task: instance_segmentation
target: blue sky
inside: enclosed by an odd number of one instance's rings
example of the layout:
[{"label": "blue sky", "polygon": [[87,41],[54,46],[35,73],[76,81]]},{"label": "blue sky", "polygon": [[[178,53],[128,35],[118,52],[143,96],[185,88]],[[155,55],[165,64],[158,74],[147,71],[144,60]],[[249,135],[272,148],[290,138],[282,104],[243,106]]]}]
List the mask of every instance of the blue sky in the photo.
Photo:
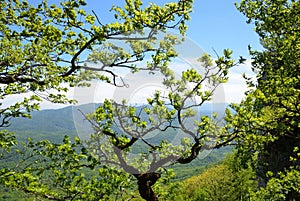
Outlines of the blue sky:
[{"label": "blue sky", "polygon": [[[246,17],[237,10],[234,3],[240,1],[226,0],[194,0],[193,12],[191,14],[192,19],[187,23],[189,27],[187,34],[188,37],[195,42],[207,52],[212,55],[214,54],[213,49],[220,53],[226,48],[233,50],[235,57],[241,56],[249,58],[248,51],[248,45],[251,45],[255,49],[261,49],[258,37],[254,30],[254,26],[246,23]],[[96,12],[101,22],[106,23],[114,22],[113,12],[110,10],[113,5],[123,7],[125,0],[86,0],[87,5],[84,9],[89,13],[93,10]],[[143,0],[144,6],[151,2],[161,5],[168,2],[174,1],[176,0]],[[60,0],[49,0],[49,2],[58,4]],[[29,0],[32,2],[37,3],[38,1]]]},{"label": "blue sky", "polygon": [[[255,49],[261,49],[259,42],[258,37],[254,31],[252,25],[246,24],[246,19],[235,7],[233,3],[237,1],[227,0],[195,0],[194,3],[193,13],[191,14],[192,20],[188,22],[189,29],[186,36],[194,41],[207,52],[213,55],[214,54],[212,49],[214,49],[218,52],[222,52],[223,49],[228,48],[234,50],[234,57],[243,56],[249,58],[248,51],[248,45],[250,44]],[[88,10],[94,10],[100,17],[101,21],[108,23],[112,21],[113,14],[109,11],[112,5],[120,6],[124,5],[124,0],[99,1],[93,0],[87,0],[88,6]],[[161,5],[166,2],[170,2],[172,0],[158,0],[148,1],[143,0],[144,4],[151,2]]]},{"label": "blue sky", "polygon": [[194,10],[192,14],[192,19],[189,23],[189,27],[188,36],[197,42],[206,52],[211,52],[211,48],[213,48],[218,52],[222,51],[225,48],[233,49],[235,57],[241,55],[248,58],[248,45],[250,44],[256,49],[260,48],[259,40],[256,34],[253,29],[254,29],[253,25],[246,24],[246,18],[236,9],[234,5],[234,1],[230,0],[196,0],[194,6]]},{"label": "blue sky", "polygon": [[[235,59],[241,56],[250,59],[248,52],[248,45],[251,45],[255,49],[261,49],[258,37],[254,31],[253,25],[246,24],[246,18],[236,9],[232,0],[195,0],[193,11],[191,15],[192,19],[188,23],[189,29],[186,36],[205,51],[213,56],[216,56],[212,49],[215,49],[220,55],[225,47],[233,50]],[[251,76],[250,63],[249,59],[246,64],[235,68],[230,71],[229,82],[221,86],[219,92],[220,90],[221,97],[220,101],[229,102],[238,102],[243,98],[246,85],[242,77],[242,73],[245,72]],[[86,0],[87,4],[88,4],[86,8],[87,12],[95,11],[102,22],[107,23],[114,22],[113,14],[110,10],[112,5],[123,6],[125,0],[113,0],[109,1],[105,0]],[[99,83],[94,87],[102,92],[100,95],[104,94],[110,97],[114,96],[115,88]],[[99,94],[94,94],[92,90],[91,93],[87,94],[87,98],[83,98],[82,103],[94,101],[96,102],[103,101],[103,96],[99,97]],[[149,89],[149,83],[146,83],[145,86],[136,91],[132,94],[133,98],[138,97],[143,97],[146,95],[140,92],[147,92],[148,95],[153,88]],[[161,5],[172,0],[152,0],[154,1],[144,0],[145,5],[151,2]],[[62,107],[66,105],[55,105],[44,102],[42,104],[42,108],[53,108]],[[68,93],[70,97],[78,96],[76,95],[73,89]],[[60,0],[49,0],[50,3],[58,3]],[[11,97],[6,101],[16,100],[16,97]],[[80,92],[83,97],[86,90]],[[32,2],[37,3],[37,1],[30,0]]]}]

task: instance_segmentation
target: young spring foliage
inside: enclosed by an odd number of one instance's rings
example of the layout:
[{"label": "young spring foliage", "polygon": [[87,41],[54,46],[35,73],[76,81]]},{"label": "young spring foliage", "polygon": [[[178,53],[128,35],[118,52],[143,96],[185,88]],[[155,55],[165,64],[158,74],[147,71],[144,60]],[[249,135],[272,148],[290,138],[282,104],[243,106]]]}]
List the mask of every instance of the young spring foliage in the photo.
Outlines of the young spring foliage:
[{"label": "young spring foliage", "polygon": [[[149,53],[153,56],[146,70],[153,71],[157,70],[166,72],[168,61],[177,55],[172,48],[175,42],[176,38],[169,36],[157,46],[153,45],[158,30],[163,31],[177,27],[183,36],[187,28],[185,22],[190,19],[189,15],[192,5],[192,0],[167,3],[161,6],[152,3],[145,7],[140,0],[126,0],[124,8],[116,7],[111,8],[116,21],[108,24],[103,24],[95,12],[89,14],[83,9],[86,4],[85,0],[63,1],[58,4],[49,5],[46,0],[37,2],[33,5],[27,1],[11,0],[2,0],[0,7],[0,53],[1,57],[0,68],[0,99],[5,101],[5,98],[15,94],[26,94],[30,97],[8,106],[1,103],[1,127],[7,127],[11,118],[20,117],[30,117],[30,111],[39,109],[39,102],[44,99],[56,103],[62,103],[73,102],[64,95],[69,88],[78,84],[83,85],[88,85],[87,81],[98,79],[117,85],[116,78],[120,78],[115,70],[124,68],[131,69],[133,73],[141,69],[135,64],[144,59],[145,53]],[[58,145],[45,141],[34,143],[30,142],[26,149],[31,150],[29,159],[19,162],[26,165],[14,169],[2,167],[0,177],[1,184],[18,189],[36,195],[37,197],[58,200],[98,200],[104,198],[119,187],[120,177],[114,175],[114,170],[101,168],[104,172],[97,179],[85,177],[82,173],[82,167],[90,168],[88,154],[79,152],[66,137],[63,144]],[[8,131],[0,130],[0,140],[1,156],[3,160],[16,142],[14,135]],[[129,41],[130,51],[111,45],[113,41],[124,40],[125,38]],[[130,33],[145,33],[142,38],[127,38]],[[113,55],[98,49],[102,46],[107,49],[113,51]],[[50,176],[45,183],[43,172],[48,172]],[[103,62],[95,68],[94,62]],[[126,143],[126,138],[120,140],[120,144]],[[94,72],[107,72],[109,76]],[[23,157],[25,152],[19,152]],[[85,53],[92,51],[89,56]],[[31,162],[31,157],[36,158]],[[144,121],[140,125],[145,126]]]},{"label": "young spring foliage", "polygon": [[250,53],[252,57],[252,68],[257,74],[257,79],[252,81],[248,79],[249,90],[241,104],[232,106],[237,114],[232,114],[228,111],[227,119],[232,131],[230,137],[234,138],[240,154],[244,161],[251,160],[257,155],[257,163],[253,162],[256,167],[256,173],[259,179],[259,187],[266,187],[257,192],[256,199],[277,200],[298,200],[300,195],[297,183],[300,181],[299,172],[300,159],[294,151],[300,146],[299,135],[300,124],[299,123],[299,114],[300,81],[299,70],[300,62],[299,58],[300,48],[300,17],[299,13],[300,9],[300,5],[298,1],[275,0],[275,1],[263,0],[258,1],[244,0],[236,6],[248,19],[248,23],[254,23],[256,31],[260,37],[261,43],[264,48],[262,51],[255,51],[250,48]]}]

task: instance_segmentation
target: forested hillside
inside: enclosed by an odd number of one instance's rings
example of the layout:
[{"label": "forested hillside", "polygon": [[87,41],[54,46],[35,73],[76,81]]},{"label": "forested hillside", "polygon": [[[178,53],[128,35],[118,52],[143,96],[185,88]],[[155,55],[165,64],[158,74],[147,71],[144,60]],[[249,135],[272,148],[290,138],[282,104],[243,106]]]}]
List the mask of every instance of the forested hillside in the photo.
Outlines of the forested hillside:
[{"label": "forested hillside", "polygon": [[74,125],[72,111],[72,106],[61,109],[53,110],[46,110],[36,111],[32,112],[32,116],[30,119],[24,118],[16,118],[11,121],[10,130],[16,133],[17,138],[21,141],[26,141],[29,137],[35,140],[41,140],[46,139],[51,141],[57,143],[61,142],[64,136],[67,135],[71,136],[73,138],[78,135]]},{"label": "forested hillside", "polygon": [[[78,133],[75,127],[73,117],[73,113],[75,109],[75,115],[79,115],[77,112],[78,108],[84,109],[83,108],[97,107],[94,105],[102,105],[100,104],[91,104],[89,105],[73,106],[69,106],[64,108],[58,109],[51,109],[32,112],[32,116],[30,119],[24,118],[16,118],[12,120],[9,129],[14,132],[19,142],[26,142],[28,138],[30,138],[35,141],[44,140],[49,140],[54,143],[60,143],[63,139],[65,135],[70,136],[71,140],[78,136]],[[196,160],[193,163],[182,166],[176,165],[173,167],[176,173],[175,178],[180,180],[200,173],[207,167],[214,163],[219,162],[224,159],[227,154],[231,152],[232,147],[231,146],[209,151],[209,154],[203,154],[203,157]],[[201,110],[201,115],[212,115],[211,109],[213,108],[211,104],[206,104]],[[133,147],[133,152],[137,152],[146,148],[143,144],[140,143]],[[155,136],[157,137],[153,140],[160,141],[162,137],[167,136],[165,135]],[[173,136],[172,131],[170,131],[168,135],[169,137]],[[80,117],[84,120],[84,115]],[[221,116],[221,111],[219,111],[219,112]],[[142,106],[136,107],[141,108]]]}]

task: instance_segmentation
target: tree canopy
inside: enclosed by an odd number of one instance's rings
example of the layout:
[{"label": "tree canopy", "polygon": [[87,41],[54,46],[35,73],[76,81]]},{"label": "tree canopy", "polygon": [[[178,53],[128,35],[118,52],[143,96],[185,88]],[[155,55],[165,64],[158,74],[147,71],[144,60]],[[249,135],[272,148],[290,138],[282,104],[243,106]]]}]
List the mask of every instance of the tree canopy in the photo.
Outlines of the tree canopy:
[{"label": "tree canopy", "polygon": [[264,48],[261,52],[250,49],[250,53],[252,57],[252,68],[257,74],[256,81],[246,77],[249,89],[245,98],[240,105],[232,105],[237,114],[227,116],[228,123],[232,125],[233,131],[236,137],[237,147],[241,156],[245,161],[249,160],[253,161],[259,181],[259,187],[263,187],[261,191],[258,191],[258,198],[277,200],[295,200],[299,199],[299,192],[295,183],[300,181],[298,174],[299,168],[299,106],[299,43],[299,13],[300,5],[298,1],[251,1],[245,0],[236,6],[248,19],[248,23],[254,23],[256,31],[260,37],[261,43]]}]

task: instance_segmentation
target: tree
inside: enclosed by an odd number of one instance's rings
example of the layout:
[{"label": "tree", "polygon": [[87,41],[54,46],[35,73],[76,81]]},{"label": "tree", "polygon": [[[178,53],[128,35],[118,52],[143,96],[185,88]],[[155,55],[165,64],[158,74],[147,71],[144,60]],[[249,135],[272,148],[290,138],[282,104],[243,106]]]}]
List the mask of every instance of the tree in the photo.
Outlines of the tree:
[{"label": "tree", "polygon": [[[1,127],[8,127],[10,118],[21,117],[30,117],[30,111],[40,108],[37,101],[45,99],[55,103],[63,103],[73,101],[67,99],[64,94],[69,88],[78,84],[87,85],[89,80],[98,79],[117,85],[116,79],[120,76],[114,72],[117,68],[128,68],[134,72],[141,70],[154,71],[158,70],[169,76],[167,65],[169,60],[177,55],[171,50],[176,41],[170,37],[169,45],[167,49],[161,46],[157,48],[150,48],[146,46],[140,48],[140,44],[145,44],[154,38],[158,30],[163,31],[177,27],[183,36],[187,28],[185,24],[189,17],[193,0],[180,1],[159,6],[153,3],[144,7],[141,0],[127,0],[124,9],[116,6],[112,8],[116,21],[108,24],[103,24],[95,12],[89,14],[81,8],[87,4],[82,0],[60,2],[60,5],[48,5],[47,1],[41,1],[35,6],[25,1],[12,0],[14,1],[1,1],[0,21],[1,59],[0,66],[1,70],[0,79],[1,86],[0,91],[0,96],[2,100],[11,95],[16,94],[31,93],[30,97],[13,105],[2,105],[0,112],[2,122]],[[65,137],[65,142],[60,145],[52,144],[47,141],[31,143],[26,147],[31,151],[29,163],[23,169],[11,168],[1,168],[0,183],[49,199],[55,200],[88,199],[84,196],[91,195],[91,190],[96,188],[99,183],[89,180],[95,186],[88,188],[86,194],[83,189],[76,189],[73,182],[86,180],[83,176],[78,175],[83,167],[93,167],[99,163],[94,161],[93,157],[85,153],[85,149],[76,148],[79,142],[73,144]],[[131,41],[130,53],[126,52],[121,48],[108,44],[108,49],[113,50],[116,57],[107,57],[103,65],[89,66],[90,62],[97,62],[104,55],[96,51],[102,44],[109,40],[125,40]],[[0,130],[0,147],[3,151],[2,160],[16,143],[14,135],[6,130]],[[54,174],[54,181],[61,182],[60,188],[66,188],[61,195],[47,187],[39,175],[47,169]],[[229,64],[220,63],[222,76],[226,77],[227,71],[227,66],[232,66],[229,52],[226,58],[222,57],[219,62],[229,62]],[[144,59],[144,54],[150,52],[153,56],[147,68],[140,69],[137,63]],[[141,38],[131,38],[128,34],[140,33],[146,30],[148,34]],[[90,51],[94,52],[88,58],[85,53]],[[49,166],[43,167],[41,161],[45,161]],[[190,79],[194,72],[190,72],[186,79]],[[199,142],[198,141],[194,147],[197,153]],[[99,74],[94,71],[107,73],[108,75]],[[101,199],[101,197],[90,198],[89,199]],[[85,186],[79,185],[85,189],[89,185]],[[71,177],[66,179],[63,175]],[[159,102],[159,98],[153,101]],[[174,102],[178,103],[173,96]],[[59,163],[61,168],[56,167]],[[46,151],[41,145],[46,147]],[[62,156],[63,152],[67,156]]]},{"label": "tree", "polygon": [[[162,58],[164,63],[157,73],[152,76],[162,75],[164,79],[163,83],[169,91],[167,94],[160,91],[155,92],[152,97],[147,98],[149,103],[137,108],[129,104],[124,100],[120,103],[111,100],[107,100],[101,105],[97,109],[93,114],[86,115],[86,119],[90,122],[95,131],[90,140],[86,142],[91,152],[101,161],[114,166],[119,166],[136,178],[140,195],[146,200],[159,200],[152,187],[162,175],[164,167],[171,163],[187,164],[196,159],[201,150],[221,147],[226,141],[214,142],[214,139],[218,138],[220,133],[217,129],[219,125],[216,116],[211,117],[198,115],[199,108],[207,101],[211,100],[213,94],[216,88],[222,83],[226,82],[229,68],[236,65],[231,57],[231,50],[224,50],[224,56],[220,56],[217,60],[213,61],[209,55],[205,54],[198,60],[202,65],[203,74],[192,68],[181,72],[181,77],[176,78],[174,71],[168,65],[169,57],[165,58],[158,54],[158,58]],[[169,40],[174,37],[167,35],[159,44],[159,48],[166,52],[172,51],[174,40]],[[137,144],[144,148],[137,153],[139,156],[134,159],[130,158],[131,149]],[[177,145],[171,144],[174,138],[181,142]],[[154,132],[160,133],[151,139],[148,139]],[[206,82],[210,84],[206,89],[202,89]],[[149,43],[143,47],[150,47]],[[192,121],[194,116],[196,120]],[[102,54],[96,52],[97,55]],[[193,101],[196,99],[200,101]]]},{"label": "tree", "polygon": [[[299,61],[299,46],[300,42],[299,37],[299,16],[300,4],[296,1],[287,1],[283,0],[277,1],[259,1],[243,0],[237,7],[248,19],[248,23],[254,23],[256,31],[260,37],[261,43],[264,48],[262,51],[254,51],[250,49],[250,53],[252,57],[252,68],[257,74],[257,80],[253,80],[246,78],[249,86],[249,90],[246,94],[245,100],[239,105],[233,105],[236,114],[232,114],[228,111],[227,120],[233,131],[232,135],[236,136],[237,147],[241,155],[245,161],[257,158],[256,171],[259,182],[259,187],[267,187],[258,192],[264,194],[265,199],[284,200],[298,200],[300,195],[296,183],[300,182],[299,171],[300,158],[297,150],[300,144],[299,135]],[[274,186],[274,181],[280,182]],[[268,190],[274,188],[273,192]],[[266,193],[269,192],[268,197]]]}]

